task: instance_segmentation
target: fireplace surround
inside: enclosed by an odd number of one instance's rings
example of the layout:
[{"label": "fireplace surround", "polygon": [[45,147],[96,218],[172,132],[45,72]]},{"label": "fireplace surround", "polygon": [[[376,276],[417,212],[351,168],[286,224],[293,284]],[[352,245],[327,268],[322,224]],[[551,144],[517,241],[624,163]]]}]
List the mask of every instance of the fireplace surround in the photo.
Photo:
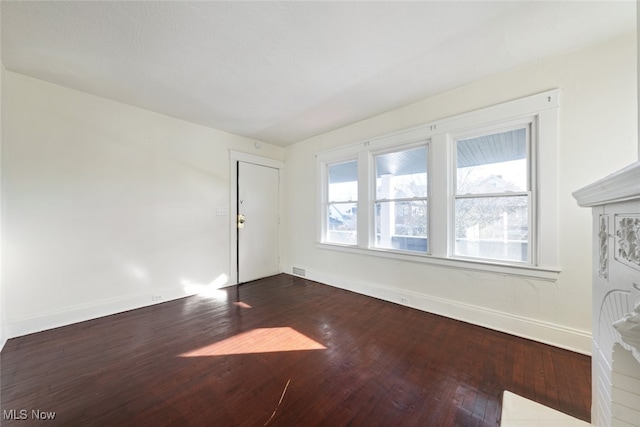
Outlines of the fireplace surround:
[{"label": "fireplace surround", "polygon": [[593,220],[592,307],[593,337],[592,344],[592,424],[599,426],[640,426],[640,161],[575,192],[574,196],[580,206],[592,208]]}]

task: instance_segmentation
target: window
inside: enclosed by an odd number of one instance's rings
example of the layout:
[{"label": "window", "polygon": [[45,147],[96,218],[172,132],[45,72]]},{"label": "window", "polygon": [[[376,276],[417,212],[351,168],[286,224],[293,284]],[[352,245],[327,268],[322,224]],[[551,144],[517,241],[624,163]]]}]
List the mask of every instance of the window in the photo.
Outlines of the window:
[{"label": "window", "polygon": [[555,280],[558,272],[557,163],[559,90],[554,90],[464,114],[317,154],[321,196],[319,200],[323,212],[319,226],[319,244],[325,248],[427,263]]},{"label": "window", "polygon": [[516,262],[530,262],[530,242],[531,218],[529,214],[532,196],[529,163],[529,125],[511,130],[455,140],[456,172],[454,221],[455,227],[454,254],[458,256]]},{"label": "window", "polygon": [[339,163],[329,164],[327,168],[328,181],[326,211],[325,212],[326,217],[327,234],[326,238],[327,242],[342,244],[353,245],[357,244],[357,212],[358,186],[357,173],[358,169],[357,160]]},{"label": "window", "polygon": [[383,248],[422,252],[427,253],[427,150],[426,146],[405,150],[392,152],[375,156],[375,179],[376,187],[374,204],[375,220],[375,247]]}]

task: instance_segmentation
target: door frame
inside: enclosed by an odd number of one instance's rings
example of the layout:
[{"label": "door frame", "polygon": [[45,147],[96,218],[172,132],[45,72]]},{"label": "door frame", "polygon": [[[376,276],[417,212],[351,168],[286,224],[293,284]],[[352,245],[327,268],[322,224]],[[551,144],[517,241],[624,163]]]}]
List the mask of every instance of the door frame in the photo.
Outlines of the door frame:
[{"label": "door frame", "polygon": [[[240,152],[230,150],[230,179],[229,198],[230,202],[229,207],[229,221],[230,261],[229,268],[230,276],[229,285],[238,285],[238,273],[237,269],[238,259],[237,224],[237,208],[238,200],[237,196],[238,176],[237,162],[240,161],[257,165],[278,169],[280,180],[279,178],[278,213],[280,218],[282,218],[283,211],[283,199],[282,195],[284,190],[282,175],[284,168],[284,162],[251,154]],[[278,247],[279,252],[281,251],[282,235],[282,227],[279,227],[278,234],[279,238]],[[279,263],[279,270],[282,271],[282,265]]]}]

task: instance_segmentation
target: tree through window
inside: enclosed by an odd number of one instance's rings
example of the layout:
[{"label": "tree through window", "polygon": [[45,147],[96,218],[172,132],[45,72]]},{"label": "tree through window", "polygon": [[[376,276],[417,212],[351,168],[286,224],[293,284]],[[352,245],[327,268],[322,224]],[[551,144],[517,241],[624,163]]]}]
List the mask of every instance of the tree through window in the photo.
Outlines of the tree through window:
[{"label": "tree through window", "polygon": [[375,156],[375,176],[376,190],[374,203],[375,217],[375,246],[381,248],[414,251],[426,253],[428,249],[427,232],[428,223],[427,194],[427,146],[414,148],[382,154]]},{"label": "tree through window", "polygon": [[454,255],[509,261],[527,262],[530,256],[529,237],[531,228],[529,211],[531,194],[529,158],[529,126],[456,141],[456,158],[455,231]]}]

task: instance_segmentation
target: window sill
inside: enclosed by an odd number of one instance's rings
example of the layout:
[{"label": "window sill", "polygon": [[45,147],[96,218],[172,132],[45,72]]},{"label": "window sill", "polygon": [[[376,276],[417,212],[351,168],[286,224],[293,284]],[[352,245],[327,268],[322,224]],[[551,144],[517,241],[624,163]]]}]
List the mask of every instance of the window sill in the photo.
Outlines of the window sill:
[{"label": "window sill", "polygon": [[502,275],[515,276],[553,282],[557,281],[560,271],[559,269],[545,268],[536,266],[511,264],[481,260],[477,260],[457,258],[448,258],[425,254],[420,254],[382,249],[376,249],[372,248],[368,249],[349,245],[344,245],[328,243],[317,243],[316,246],[321,249],[332,250],[350,253],[428,264],[451,268],[473,271],[488,272]]}]

